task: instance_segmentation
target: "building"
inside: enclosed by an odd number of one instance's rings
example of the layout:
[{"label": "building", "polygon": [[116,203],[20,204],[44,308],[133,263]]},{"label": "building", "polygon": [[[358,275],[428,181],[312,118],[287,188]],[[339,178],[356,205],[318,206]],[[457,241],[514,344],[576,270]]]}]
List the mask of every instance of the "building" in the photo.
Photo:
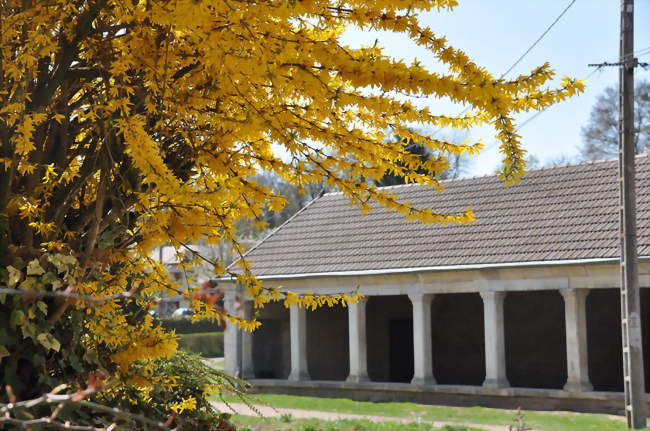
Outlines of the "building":
[{"label": "building", "polygon": [[[494,176],[444,181],[446,190],[438,194],[420,185],[395,186],[393,192],[416,205],[450,213],[473,206],[478,220],[470,225],[422,225],[380,208],[363,217],[340,193],[330,193],[318,198],[248,252],[255,273],[269,285],[279,285],[296,292],[334,293],[359,290],[367,299],[356,305],[310,311],[271,304],[261,311],[262,328],[252,334],[226,329],[226,370],[252,380],[258,391],[345,397],[372,400],[406,400],[429,403],[620,412],[623,406],[619,282],[618,185],[616,160],[530,171],[518,185],[507,187]],[[637,157],[639,248],[645,358],[650,357],[650,194],[650,157]],[[237,287],[225,281],[226,307],[234,310]],[[650,389],[650,371],[646,360],[646,386]]]}]

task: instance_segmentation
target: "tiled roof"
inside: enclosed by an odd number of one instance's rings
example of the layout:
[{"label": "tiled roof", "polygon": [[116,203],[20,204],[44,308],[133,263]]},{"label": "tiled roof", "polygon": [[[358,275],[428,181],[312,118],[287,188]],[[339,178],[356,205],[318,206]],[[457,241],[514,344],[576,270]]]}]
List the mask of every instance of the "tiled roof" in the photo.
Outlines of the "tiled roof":
[{"label": "tiled roof", "polygon": [[[391,191],[418,207],[430,207],[439,212],[456,213],[472,205],[477,219],[472,225],[424,225],[417,222],[406,222],[401,216],[376,204],[373,212],[363,215],[340,193],[324,194],[248,252],[247,259],[253,261],[253,272],[260,277],[268,276],[449,266],[609,258],[618,257],[618,203],[617,160],[600,162],[532,170],[516,185],[508,187],[495,176],[451,180],[444,182],[446,189],[438,194],[426,187],[418,185],[395,186]],[[650,157],[637,157],[638,253],[650,256]]]}]

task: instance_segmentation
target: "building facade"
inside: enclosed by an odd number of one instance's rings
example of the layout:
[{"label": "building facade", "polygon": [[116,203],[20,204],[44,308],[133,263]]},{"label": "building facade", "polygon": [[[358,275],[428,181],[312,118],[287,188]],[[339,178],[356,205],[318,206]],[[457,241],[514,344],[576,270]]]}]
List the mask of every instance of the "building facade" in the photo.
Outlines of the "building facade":
[{"label": "building facade", "polygon": [[[623,404],[623,384],[620,317],[616,162],[611,161],[530,171],[519,185],[505,188],[495,176],[446,181],[446,190],[438,194],[421,186],[411,185],[390,188],[402,199],[451,214],[472,205],[478,221],[468,226],[427,226],[410,222],[381,208],[363,217],[338,193],[327,194],[316,200],[247,253],[255,272],[268,286],[280,285],[293,292],[325,294],[359,291],[366,296],[359,304],[308,311],[274,302],[260,311],[261,328],[252,334],[226,329],[226,370],[251,380],[258,391],[330,396],[372,400],[396,400],[446,404],[620,412]],[[650,218],[650,161],[639,156],[637,182],[642,323],[645,357],[650,357]],[[224,280],[227,307],[234,312],[238,287]],[[246,301],[240,311],[251,316],[251,304]],[[650,369],[646,360],[646,387],[650,388]]]}]

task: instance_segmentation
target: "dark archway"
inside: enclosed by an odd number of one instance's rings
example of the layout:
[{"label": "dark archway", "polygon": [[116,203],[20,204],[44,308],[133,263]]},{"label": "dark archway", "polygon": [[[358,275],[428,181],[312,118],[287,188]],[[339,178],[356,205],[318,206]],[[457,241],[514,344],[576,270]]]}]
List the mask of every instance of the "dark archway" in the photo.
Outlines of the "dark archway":
[{"label": "dark archway", "polygon": [[[616,288],[592,289],[587,298],[588,359],[590,380],[595,391],[624,392],[623,379],[622,338],[621,319],[620,290]],[[646,392],[650,392],[650,289],[641,288],[641,314]]]},{"label": "dark archway", "polygon": [[307,357],[309,374],[312,380],[335,380],[344,381],[349,373],[348,309],[337,306],[331,308],[327,307],[307,312]]},{"label": "dark archway", "polygon": [[368,372],[370,379],[374,381],[397,382],[410,382],[413,376],[414,365],[413,350],[413,332],[412,305],[407,295],[392,295],[390,296],[370,296],[366,306],[367,344],[368,362]]},{"label": "dark archway", "polygon": [[290,372],[290,323],[289,310],[284,307],[282,303],[269,303],[261,311],[261,315],[259,319],[262,324],[260,328],[253,332],[253,358],[254,374],[255,378],[280,379],[286,379]]},{"label": "dark archway", "polygon": [[608,391],[623,392],[623,372],[621,326],[620,289],[594,289],[588,294],[586,302],[588,353],[589,374],[591,383],[596,391]]},{"label": "dark archway", "polygon": [[433,356],[433,373],[438,384],[481,385],[485,378],[484,310],[482,299],[478,293],[462,293],[458,294],[436,294],[432,303],[432,334]]},{"label": "dark archway", "polygon": [[504,304],[506,359],[507,376],[511,386],[516,387],[545,388],[562,389],[567,379],[566,340],[564,302],[559,291],[508,292]]}]

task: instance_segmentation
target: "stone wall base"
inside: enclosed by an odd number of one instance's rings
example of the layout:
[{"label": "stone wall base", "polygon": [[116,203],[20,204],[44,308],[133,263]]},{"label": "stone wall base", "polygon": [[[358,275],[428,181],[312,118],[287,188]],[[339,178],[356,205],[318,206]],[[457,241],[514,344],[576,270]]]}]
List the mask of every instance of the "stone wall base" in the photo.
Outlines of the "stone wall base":
[{"label": "stone wall base", "polygon": [[[270,393],[321,397],[346,398],[361,401],[386,402],[394,401],[426,404],[468,407],[479,406],[494,408],[533,410],[572,411],[590,413],[602,413],[622,415],[624,398],[622,393],[612,392],[594,392],[572,393],[561,390],[521,388],[507,388],[497,389],[474,386],[438,385],[434,386],[418,386],[402,383],[367,382],[355,383],[335,381],[311,381],[291,382],[284,380],[274,380],[256,379],[251,381],[254,393]],[[646,402],[650,409],[650,395],[647,395]]]}]

